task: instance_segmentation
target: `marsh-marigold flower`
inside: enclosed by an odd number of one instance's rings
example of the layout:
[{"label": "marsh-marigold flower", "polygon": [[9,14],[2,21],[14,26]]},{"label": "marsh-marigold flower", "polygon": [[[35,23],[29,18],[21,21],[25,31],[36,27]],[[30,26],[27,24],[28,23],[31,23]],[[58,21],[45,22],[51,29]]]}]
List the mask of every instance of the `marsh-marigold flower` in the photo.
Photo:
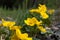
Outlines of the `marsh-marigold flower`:
[{"label": "marsh-marigold flower", "polygon": [[18,38],[23,39],[27,39],[28,38],[28,34],[26,33],[18,35],[21,37]]},{"label": "marsh-marigold flower", "polygon": [[27,33],[22,34],[20,30],[18,28],[16,31],[16,36],[20,39],[25,39],[29,36],[28,35]]},{"label": "marsh-marigold flower", "polygon": [[5,27],[10,27],[16,24],[14,23],[16,22],[9,21],[5,21],[3,18],[2,20],[2,25]]},{"label": "marsh-marigold flower", "polygon": [[25,40],[33,40],[31,39],[33,38],[29,37]]},{"label": "marsh-marigold flower", "polygon": [[21,40],[15,35],[17,34],[12,34],[14,35],[10,36],[10,39],[13,40]]},{"label": "marsh-marigold flower", "polygon": [[46,33],[47,32],[45,28],[42,27],[44,26],[38,26],[38,28],[41,32]]},{"label": "marsh-marigold flower", "polygon": [[47,10],[47,9],[46,5],[43,5],[39,4],[38,9],[40,12],[46,12]]},{"label": "marsh-marigold flower", "polygon": [[27,18],[27,20],[24,20],[25,24],[32,26],[36,25],[35,24],[34,20],[31,19],[33,18]]},{"label": "marsh-marigold flower", "polygon": [[41,12],[37,9],[32,9],[30,10],[28,11],[33,13],[34,12],[40,13],[38,12]]},{"label": "marsh-marigold flower", "polygon": [[42,25],[42,21],[38,21],[37,18],[33,17],[32,19],[35,23],[37,25]]},{"label": "marsh-marigold flower", "polygon": [[28,25],[32,26],[37,25],[41,25],[42,23],[42,21],[38,21],[35,17],[31,18],[26,18],[28,19],[23,21]]},{"label": "marsh-marigold flower", "polygon": [[42,14],[40,14],[43,19],[47,19],[49,17],[46,13],[42,12],[40,13]]},{"label": "marsh-marigold flower", "polygon": [[39,4],[38,8],[36,9],[32,9],[28,11],[32,12],[36,12],[38,13],[42,12],[46,12],[47,10],[46,6],[44,5]]},{"label": "marsh-marigold flower", "polygon": [[21,26],[14,26],[10,27],[10,31],[11,30],[21,29]]},{"label": "marsh-marigold flower", "polygon": [[17,35],[21,34],[21,30],[20,29],[16,29],[16,35]]},{"label": "marsh-marigold flower", "polygon": [[47,19],[49,17],[46,12],[47,12],[47,7],[44,5],[39,4],[38,8],[36,9],[32,9],[28,11],[33,12],[39,13],[42,17],[43,19]]}]

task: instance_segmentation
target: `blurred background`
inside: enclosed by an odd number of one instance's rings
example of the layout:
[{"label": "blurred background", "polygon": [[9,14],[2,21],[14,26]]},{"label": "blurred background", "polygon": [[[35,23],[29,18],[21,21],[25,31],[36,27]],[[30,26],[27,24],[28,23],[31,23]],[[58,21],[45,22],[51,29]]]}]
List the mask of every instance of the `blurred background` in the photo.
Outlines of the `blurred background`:
[{"label": "blurred background", "polygon": [[[54,32],[55,30],[56,32],[60,37],[60,32],[59,34],[60,30],[59,31],[60,27],[60,0],[0,0],[0,18],[3,18],[7,20],[16,21],[17,25],[22,25],[23,23],[23,21],[26,17],[28,15],[29,16],[28,12],[29,14],[28,10],[29,12],[29,9],[36,8],[38,7],[38,4],[45,4],[47,6],[48,10],[50,9],[54,9],[55,11],[52,16],[52,19],[49,20],[52,22],[50,26]],[[57,30],[58,30],[58,31],[57,32]],[[27,15],[26,15],[26,14],[27,14]]]},{"label": "blurred background", "polygon": [[22,8],[28,8],[26,9],[37,7],[39,3],[40,4],[44,4],[47,5],[48,8],[59,8],[60,6],[60,0],[0,0],[0,8],[1,8],[5,9],[3,8],[10,9],[15,9],[13,8],[18,9],[19,7]]}]

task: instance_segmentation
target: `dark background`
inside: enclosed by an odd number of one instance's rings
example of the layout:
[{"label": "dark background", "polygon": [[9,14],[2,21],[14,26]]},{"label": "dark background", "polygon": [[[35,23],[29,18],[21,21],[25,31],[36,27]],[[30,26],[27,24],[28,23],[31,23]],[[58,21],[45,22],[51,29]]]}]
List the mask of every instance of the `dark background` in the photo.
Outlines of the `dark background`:
[{"label": "dark background", "polygon": [[60,6],[60,0],[0,0],[0,7],[8,9],[8,8],[11,9],[15,8],[18,9],[19,7],[22,8],[24,7],[28,9],[31,8],[37,7],[39,3],[40,4],[45,4],[49,7],[47,8],[59,8]]}]

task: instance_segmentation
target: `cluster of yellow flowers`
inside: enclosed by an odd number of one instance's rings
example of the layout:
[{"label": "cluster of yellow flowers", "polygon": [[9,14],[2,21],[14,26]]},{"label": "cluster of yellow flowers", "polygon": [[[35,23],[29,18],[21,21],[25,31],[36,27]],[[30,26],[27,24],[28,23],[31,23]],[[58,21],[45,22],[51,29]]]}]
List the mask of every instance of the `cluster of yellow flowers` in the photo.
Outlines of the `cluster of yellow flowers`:
[{"label": "cluster of yellow flowers", "polygon": [[[40,25],[42,25],[42,21],[39,21],[34,17],[30,18],[27,18],[27,20],[24,20],[25,24],[30,25],[28,26],[32,26],[37,25],[37,27],[41,32],[46,33],[47,32],[45,28],[42,26]],[[47,13],[47,7],[44,5],[39,4],[38,8],[36,9],[32,9],[28,11],[33,12],[39,13],[42,18],[45,19],[49,18],[49,15]]]},{"label": "cluster of yellow flowers", "polygon": [[22,33],[20,29],[21,29],[21,26],[15,26],[15,22],[9,21],[5,21],[3,18],[2,21],[1,25],[9,29],[10,30],[15,31],[13,35],[11,36],[11,40],[32,40],[32,38],[27,36],[29,35],[26,33]]},{"label": "cluster of yellow flowers", "polygon": [[[10,36],[11,40],[34,40],[30,37],[29,37],[27,33],[22,33],[21,30],[21,26],[17,26],[15,25],[16,23],[12,21],[7,21],[3,19],[2,18],[2,23],[0,25],[5,27],[8,28],[8,29],[13,31],[14,33],[11,37]],[[46,33],[48,31],[42,26],[43,22],[42,20],[37,20],[37,18],[35,17],[31,17],[33,18],[28,18],[25,20],[24,21],[25,24],[29,26],[32,26],[32,28],[35,24],[39,30],[44,33]],[[45,5],[43,5],[39,4],[39,7],[36,9],[28,10],[31,12],[35,12],[40,14],[40,18],[41,16],[44,20],[45,19],[49,18],[49,15],[47,13],[47,9]],[[48,12],[52,13],[54,10],[51,11],[50,9]]]},{"label": "cluster of yellow flowers", "polygon": [[46,14],[47,10],[47,9],[45,5],[43,5],[39,4],[39,7],[36,9],[32,9],[28,11],[32,12],[36,12],[40,14],[43,19],[47,19],[49,17],[47,13]]},{"label": "cluster of yellow flowers", "polygon": [[42,25],[42,21],[38,21],[35,17],[31,18],[27,18],[27,20],[24,20],[25,24],[29,25],[27,26],[32,26],[37,25],[37,27],[41,32],[46,33],[46,29],[44,28],[42,28],[44,27],[40,25]]}]

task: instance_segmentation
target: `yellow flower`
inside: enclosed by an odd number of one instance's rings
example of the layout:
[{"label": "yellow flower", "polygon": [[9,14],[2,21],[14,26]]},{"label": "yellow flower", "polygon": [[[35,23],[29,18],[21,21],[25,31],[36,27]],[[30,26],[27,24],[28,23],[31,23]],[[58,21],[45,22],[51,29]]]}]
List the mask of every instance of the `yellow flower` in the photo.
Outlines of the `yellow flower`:
[{"label": "yellow flower", "polygon": [[[10,37],[11,38],[11,40],[32,40],[32,38],[31,37],[28,37],[28,34],[27,33],[24,33],[24,34],[20,34],[17,36],[16,34],[13,35]],[[19,37],[18,36],[19,36]]]},{"label": "yellow flower", "polygon": [[32,20],[36,25],[38,22],[38,20],[34,17],[33,16]]},{"label": "yellow flower", "polygon": [[37,9],[32,9],[28,11],[31,12],[35,12],[39,13],[40,11]]},{"label": "yellow flower", "polygon": [[33,26],[36,24],[37,25],[41,25],[42,23],[42,21],[38,21],[35,17],[31,18],[26,18],[28,19],[23,21],[28,25]]},{"label": "yellow flower", "polygon": [[18,35],[21,37],[18,38],[23,39],[27,39],[28,38],[28,34],[26,33]]},{"label": "yellow flower", "polygon": [[41,12],[40,16],[41,15],[43,19],[47,19],[49,17],[46,13],[42,12]]},{"label": "yellow flower", "polygon": [[42,25],[42,21],[38,21],[34,16],[32,19],[35,23],[37,25]]},{"label": "yellow flower", "polygon": [[15,33],[14,35],[10,36],[10,39],[13,40],[20,40],[16,35]]},{"label": "yellow flower", "polygon": [[49,17],[46,12],[47,12],[47,9],[45,5],[43,5],[39,4],[39,7],[36,9],[32,9],[28,11],[33,12],[39,13],[42,17],[43,19],[47,19]]},{"label": "yellow flower", "polygon": [[33,38],[29,37],[25,40],[33,40],[31,39]]},{"label": "yellow flower", "polygon": [[16,29],[16,35],[19,36],[21,34],[21,30],[20,29]]},{"label": "yellow flower", "polygon": [[10,27],[16,24],[14,23],[16,22],[9,21],[5,21],[3,18],[2,20],[2,25],[5,27]]},{"label": "yellow flower", "polygon": [[16,36],[20,39],[25,39],[29,36],[28,35],[27,33],[22,34],[20,30],[18,29],[16,29]]},{"label": "yellow flower", "polygon": [[47,10],[46,6],[44,5],[39,4],[38,10],[41,12],[46,12]]},{"label": "yellow flower", "polygon": [[21,26],[14,26],[10,27],[10,31],[11,30],[21,29]]},{"label": "yellow flower", "polygon": [[46,33],[47,32],[45,28],[42,27],[44,26],[38,26],[38,28],[41,32]]},{"label": "yellow flower", "polygon": [[33,21],[32,18],[26,18],[28,19],[23,21],[28,25],[33,26],[35,25],[34,19]]},{"label": "yellow flower", "polygon": [[32,9],[28,11],[32,12],[36,12],[38,13],[42,12],[46,12],[47,10],[46,6],[44,5],[39,4],[39,7],[36,9]]},{"label": "yellow flower", "polygon": [[42,21],[37,21],[36,24],[37,26],[42,25]]}]

